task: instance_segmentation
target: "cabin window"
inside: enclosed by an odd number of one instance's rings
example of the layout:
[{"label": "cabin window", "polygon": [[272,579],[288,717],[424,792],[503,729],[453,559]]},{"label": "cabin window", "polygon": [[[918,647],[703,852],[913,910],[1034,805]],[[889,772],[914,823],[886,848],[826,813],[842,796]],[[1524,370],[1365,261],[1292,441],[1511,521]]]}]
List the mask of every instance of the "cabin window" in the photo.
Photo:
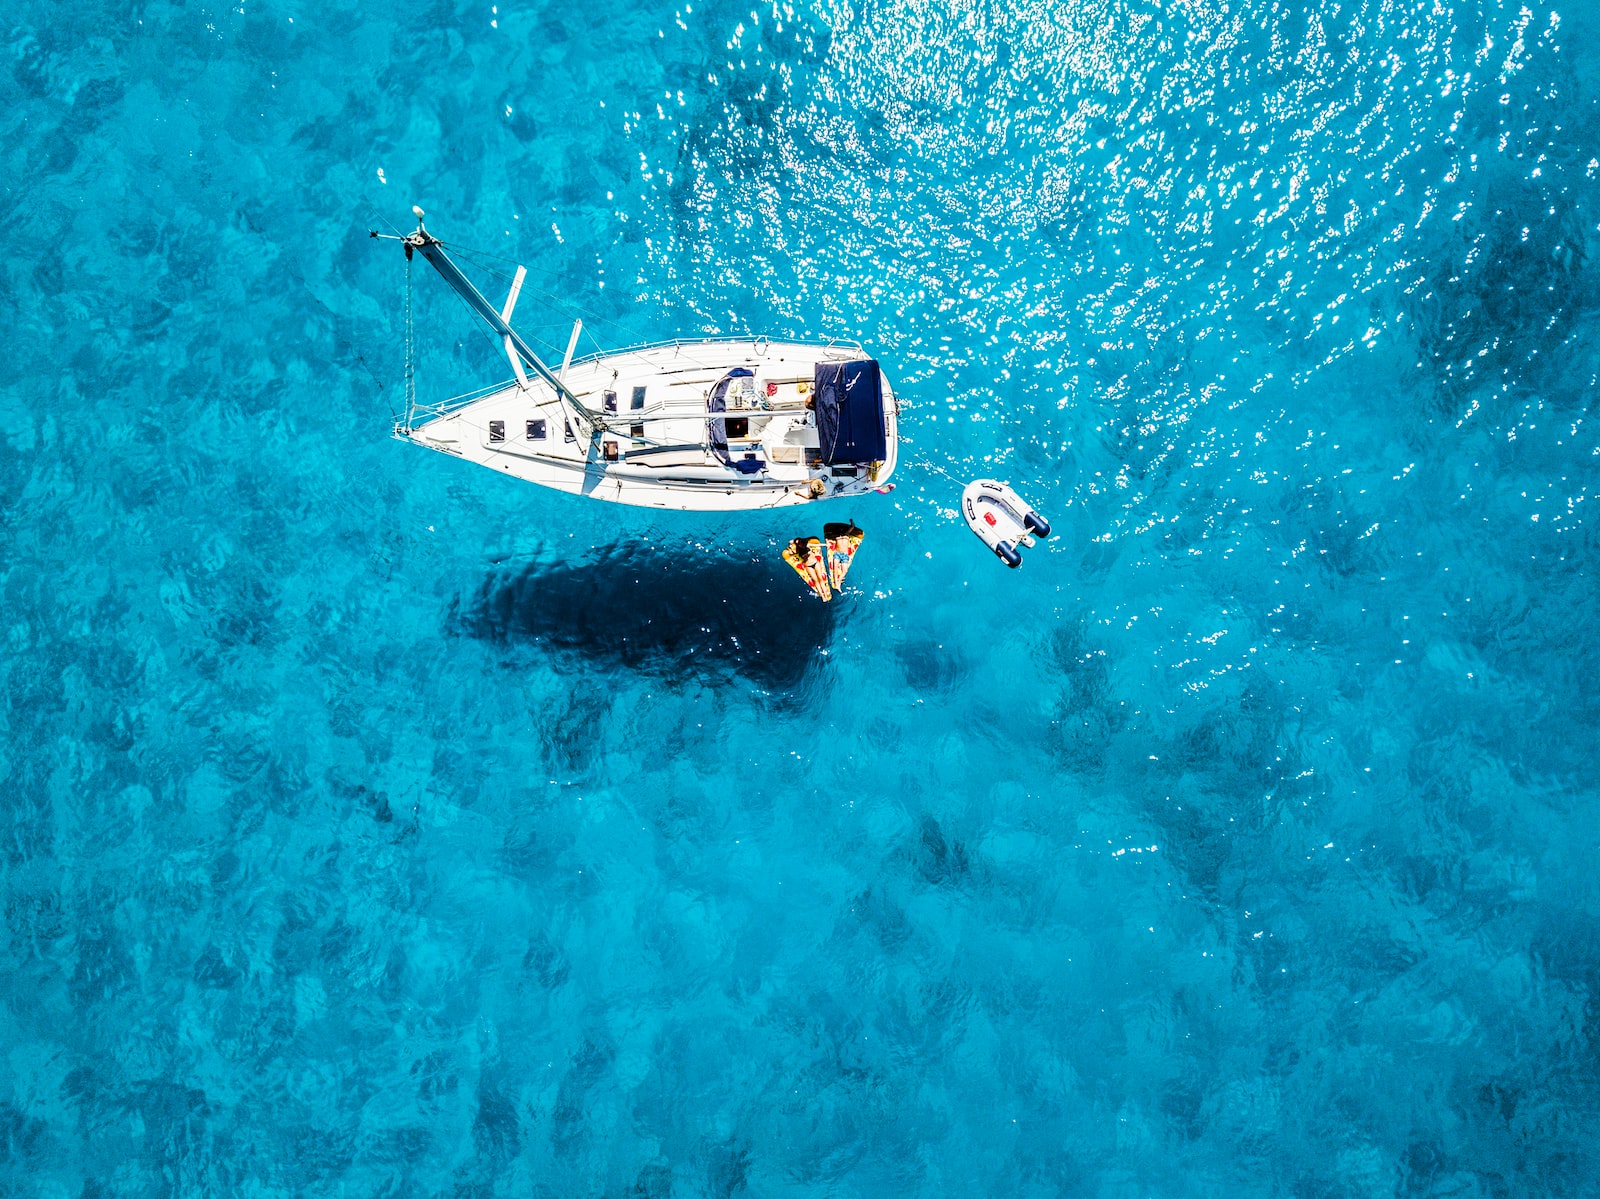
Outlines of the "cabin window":
[{"label": "cabin window", "polygon": [[643,439],[645,434],[645,426],[641,423],[635,423],[630,426],[630,436],[635,439]]},{"label": "cabin window", "polygon": [[489,440],[492,442],[503,442],[505,439],[505,422],[502,420],[491,420],[489,423]]},{"label": "cabin window", "polygon": [[544,441],[547,436],[547,428],[545,419],[527,420],[526,425],[526,436],[529,441]]},{"label": "cabin window", "polygon": [[603,455],[605,460],[609,462],[617,462],[619,455],[619,443],[612,440],[605,440],[603,443]]},{"label": "cabin window", "polygon": [[617,412],[617,393],[614,391],[604,391],[603,404],[604,411],[608,413],[613,413]]},{"label": "cabin window", "polygon": [[749,434],[749,417],[731,417],[726,419],[726,431],[728,439],[746,438]]},{"label": "cabin window", "polygon": [[635,386],[632,390],[630,406],[631,410],[639,410],[643,408],[645,403],[646,390],[646,386]]}]

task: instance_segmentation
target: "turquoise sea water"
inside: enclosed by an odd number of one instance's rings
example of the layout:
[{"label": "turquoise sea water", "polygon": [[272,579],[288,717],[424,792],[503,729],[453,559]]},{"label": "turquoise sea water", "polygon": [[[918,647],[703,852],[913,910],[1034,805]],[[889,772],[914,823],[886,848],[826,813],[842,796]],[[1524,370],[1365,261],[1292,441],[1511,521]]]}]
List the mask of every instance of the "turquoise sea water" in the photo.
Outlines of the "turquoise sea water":
[{"label": "turquoise sea water", "polygon": [[[0,680],[0,1190],[9,1195],[1076,1196],[1564,1196],[1600,1194],[1600,697],[1596,583],[1600,11],[1581,3],[1230,0],[631,5],[49,5],[23,0],[1,58]],[[878,354],[905,399],[906,458],[893,496],[786,518],[655,515],[542,492],[386,438],[403,393],[404,260],[367,227],[407,226],[415,202],[498,299],[508,258],[531,268],[519,320],[557,354],[575,314],[607,346],[678,333],[853,334]],[[418,274],[419,390],[433,399],[503,378],[504,365],[434,278]],[[957,478],[1007,478],[1052,519],[1057,535],[1008,573],[956,519]],[[781,540],[849,515],[868,531],[846,595],[824,609],[776,557]]]}]

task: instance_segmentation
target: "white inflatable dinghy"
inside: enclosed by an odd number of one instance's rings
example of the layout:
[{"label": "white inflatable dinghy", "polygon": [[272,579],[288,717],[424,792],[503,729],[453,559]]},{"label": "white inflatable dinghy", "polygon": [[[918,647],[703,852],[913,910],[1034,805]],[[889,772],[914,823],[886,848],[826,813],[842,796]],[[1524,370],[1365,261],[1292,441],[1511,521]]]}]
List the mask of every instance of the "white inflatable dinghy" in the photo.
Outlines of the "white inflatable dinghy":
[{"label": "white inflatable dinghy", "polygon": [[979,479],[967,485],[962,496],[963,511],[968,524],[979,537],[1008,567],[1017,568],[1022,564],[1021,548],[1035,545],[1034,536],[1045,539],[1050,533],[1050,525],[1008,486],[995,480]]}]

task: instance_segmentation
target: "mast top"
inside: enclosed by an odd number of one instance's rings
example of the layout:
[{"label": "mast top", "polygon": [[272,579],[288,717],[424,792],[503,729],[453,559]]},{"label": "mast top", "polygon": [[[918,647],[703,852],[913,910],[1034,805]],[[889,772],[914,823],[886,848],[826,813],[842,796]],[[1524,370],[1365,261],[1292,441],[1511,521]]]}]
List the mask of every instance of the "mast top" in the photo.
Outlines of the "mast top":
[{"label": "mast top", "polygon": [[419,220],[415,231],[401,239],[405,244],[408,256],[416,248],[429,244],[437,244],[437,239],[433,238],[424,225],[425,212],[420,205],[412,205],[412,211]]}]

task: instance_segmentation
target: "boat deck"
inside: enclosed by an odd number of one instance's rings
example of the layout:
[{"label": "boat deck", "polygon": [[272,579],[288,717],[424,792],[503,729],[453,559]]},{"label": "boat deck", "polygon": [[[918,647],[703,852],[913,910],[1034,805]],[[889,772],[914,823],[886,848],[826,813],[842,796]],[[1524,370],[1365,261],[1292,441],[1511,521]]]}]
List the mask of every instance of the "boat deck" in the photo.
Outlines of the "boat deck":
[{"label": "boat deck", "polygon": [[[398,436],[535,483],[610,501],[646,506],[714,510],[775,507],[870,491],[885,484],[895,465],[896,407],[887,379],[881,380],[888,457],[880,463],[829,467],[822,463],[815,417],[808,405],[816,364],[866,358],[859,346],[769,341],[765,339],[659,343],[591,356],[569,364],[562,382],[605,426],[591,439],[587,427],[574,427],[553,387],[541,380],[510,381],[422,410],[427,419],[397,428]],[[754,389],[729,400],[726,411],[706,411],[714,386],[740,366],[753,373]],[[712,418],[724,422],[727,462],[707,436]],[[729,463],[748,462],[749,474]]]}]

